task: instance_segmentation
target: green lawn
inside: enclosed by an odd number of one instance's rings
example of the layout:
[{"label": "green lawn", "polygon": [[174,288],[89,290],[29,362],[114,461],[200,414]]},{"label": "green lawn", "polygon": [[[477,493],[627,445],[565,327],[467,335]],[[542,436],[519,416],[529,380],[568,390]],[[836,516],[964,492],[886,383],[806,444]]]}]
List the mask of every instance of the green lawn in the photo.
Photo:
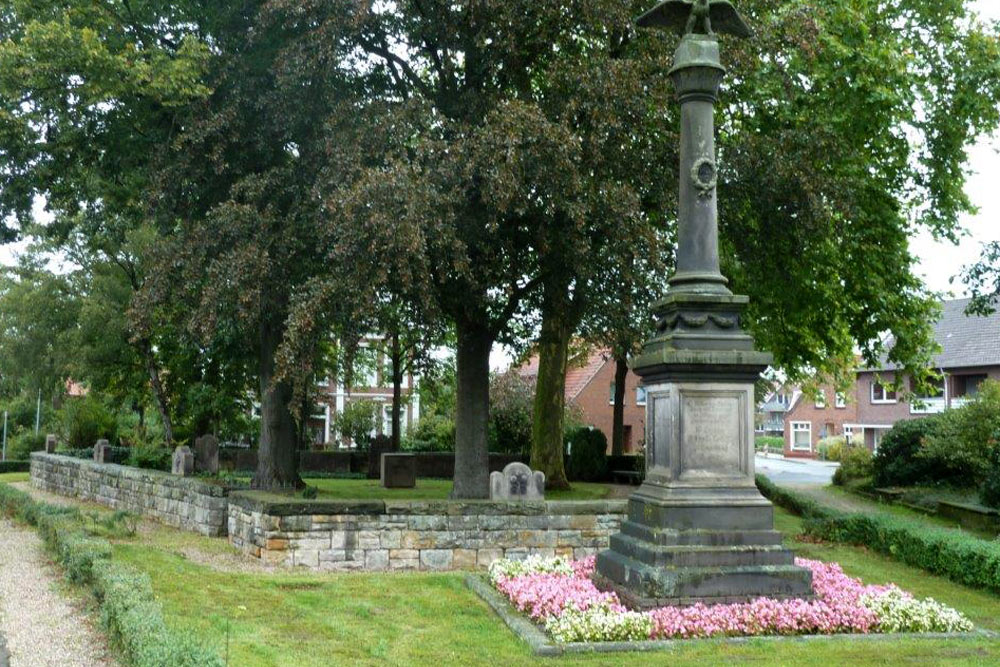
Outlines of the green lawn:
[{"label": "green lawn", "polygon": [[[305,478],[306,483],[319,489],[319,498],[343,499],[411,499],[420,500],[447,499],[452,487],[452,480],[419,478],[414,489],[387,489],[381,486],[379,480],[357,479],[315,479]],[[574,482],[570,491],[546,490],[546,498],[553,500],[593,500],[605,498],[610,493],[610,487],[605,484]]]},{"label": "green lawn", "polygon": [[[193,632],[225,655],[228,635],[229,664],[248,665],[530,665],[538,661],[486,606],[464,587],[462,573],[339,574],[222,572],[194,562],[191,549],[217,558],[229,553],[225,542],[159,527],[140,541],[117,542],[114,555],[148,572],[171,625]],[[920,662],[976,665],[1000,662],[1000,640],[897,640],[889,642],[781,642],[753,641],[739,645],[708,643],[679,647],[660,654],[625,654],[565,657],[550,660],[557,665],[700,665],[736,661],[775,664],[846,664],[869,665]],[[849,573],[871,583],[894,582],[918,595],[933,597],[966,613],[981,627],[1000,631],[1000,598],[940,579],[859,548],[789,542],[802,557],[839,561]],[[776,509],[778,527],[790,535],[798,532],[800,519]]]},{"label": "green lawn", "polygon": [[0,473],[0,483],[14,483],[28,481],[30,478],[30,473],[26,472],[10,472],[6,473]]}]

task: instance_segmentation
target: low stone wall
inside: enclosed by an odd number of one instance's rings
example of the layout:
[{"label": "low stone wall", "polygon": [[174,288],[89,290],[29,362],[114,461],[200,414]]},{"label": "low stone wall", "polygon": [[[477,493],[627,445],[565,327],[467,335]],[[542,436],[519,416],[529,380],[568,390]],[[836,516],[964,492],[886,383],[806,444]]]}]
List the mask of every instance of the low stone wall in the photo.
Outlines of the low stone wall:
[{"label": "low stone wall", "polygon": [[334,570],[441,570],[482,568],[502,557],[524,557],[530,554],[584,557],[607,547],[610,535],[617,532],[626,512],[626,501],[556,501],[521,503],[478,501],[294,501],[257,492],[234,492],[229,499],[228,533],[231,544],[247,554],[270,563]]},{"label": "low stone wall", "polygon": [[196,479],[176,476],[167,473],[111,464],[100,464],[90,461],[65,456],[36,452],[31,455],[31,483],[36,488],[97,503],[154,518],[168,525],[212,536],[225,535],[227,526],[227,491],[224,487]]}]

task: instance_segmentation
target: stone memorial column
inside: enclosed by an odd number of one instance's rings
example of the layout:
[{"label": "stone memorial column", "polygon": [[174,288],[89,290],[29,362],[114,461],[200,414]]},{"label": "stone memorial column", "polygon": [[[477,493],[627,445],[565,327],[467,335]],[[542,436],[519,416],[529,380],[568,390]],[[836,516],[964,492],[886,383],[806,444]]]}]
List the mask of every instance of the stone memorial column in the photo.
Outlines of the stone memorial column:
[{"label": "stone memorial column", "polygon": [[627,519],[597,560],[596,581],[601,587],[617,591],[626,603],[640,608],[677,604],[741,601],[759,597],[808,597],[812,595],[810,571],[794,566],[792,553],[781,545],[781,534],[773,529],[773,507],[755,488],[753,430],[754,383],[772,360],[771,354],[755,350],[752,338],[741,328],[741,314],[749,298],[730,293],[719,267],[713,108],[725,70],[720,64],[718,39],[712,30],[747,37],[751,33],[729,2],[668,0],[641,17],[638,25],[676,27],[684,30],[670,73],[681,106],[680,175],[676,271],[665,299],[655,305],[655,332],[631,364],[646,389],[646,480],[629,499]]}]

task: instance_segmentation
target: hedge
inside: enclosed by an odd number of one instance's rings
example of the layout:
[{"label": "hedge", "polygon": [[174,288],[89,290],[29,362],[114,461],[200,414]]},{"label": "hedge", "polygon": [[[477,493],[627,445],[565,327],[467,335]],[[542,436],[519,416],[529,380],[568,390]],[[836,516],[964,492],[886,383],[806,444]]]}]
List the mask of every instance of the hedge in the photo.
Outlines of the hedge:
[{"label": "hedge", "polygon": [[762,476],[757,476],[757,484],[763,494],[776,504],[804,517],[803,533],[825,541],[861,545],[899,561],[972,587],[984,588],[1000,594],[1000,542],[983,540],[954,530],[932,526],[922,522],[881,514],[850,514],[823,507],[816,502],[779,487]]},{"label": "hedge", "polygon": [[143,667],[221,667],[223,662],[220,657],[188,636],[168,629],[163,618],[161,605],[156,602],[148,576],[131,567],[112,560],[112,547],[107,540],[90,536],[84,530],[83,518],[78,509],[55,506],[33,500],[30,495],[5,484],[0,484],[0,514],[36,526],[47,549],[63,567],[69,580],[90,587],[99,603],[102,621],[112,638],[121,648],[127,664]]},{"label": "hedge", "polygon": [[0,461],[0,473],[29,472],[30,468],[30,461],[25,460],[21,461],[10,460],[6,461]]}]

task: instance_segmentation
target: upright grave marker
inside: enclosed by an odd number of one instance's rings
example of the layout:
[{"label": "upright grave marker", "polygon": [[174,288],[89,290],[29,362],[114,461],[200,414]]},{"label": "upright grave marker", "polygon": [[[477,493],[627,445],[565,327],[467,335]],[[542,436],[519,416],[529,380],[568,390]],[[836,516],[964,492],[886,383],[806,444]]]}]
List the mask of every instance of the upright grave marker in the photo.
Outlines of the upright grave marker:
[{"label": "upright grave marker", "polygon": [[673,28],[683,33],[670,72],[681,105],[680,176],[676,270],[665,298],[655,305],[656,330],[631,365],[647,390],[646,480],[629,499],[628,518],[597,560],[595,579],[599,586],[617,591],[625,602],[640,608],[699,602],[731,602],[761,597],[808,597],[812,595],[810,571],[794,565],[793,554],[782,546],[780,533],[773,529],[773,508],[755,487],[753,433],[754,382],[773,359],[769,353],[755,350],[752,338],[742,329],[740,318],[749,298],[731,293],[719,265],[713,106],[725,71],[720,62],[717,32],[745,38],[752,34],[732,5],[724,0],[666,0],[639,18],[639,26]]},{"label": "upright grave marker", "polygon": [[95,462],[100,463],[109,462],[111,450],[109,441],[105,439],[99,439],[94,447],[93,457]]},{"label": "upright grave marker", "polygon": [[513,462],[505,466],[503,471],[493,471],[490,476],[490,500],[544,500],[545,474],[540,471],[532,471],[525,463]]}]

